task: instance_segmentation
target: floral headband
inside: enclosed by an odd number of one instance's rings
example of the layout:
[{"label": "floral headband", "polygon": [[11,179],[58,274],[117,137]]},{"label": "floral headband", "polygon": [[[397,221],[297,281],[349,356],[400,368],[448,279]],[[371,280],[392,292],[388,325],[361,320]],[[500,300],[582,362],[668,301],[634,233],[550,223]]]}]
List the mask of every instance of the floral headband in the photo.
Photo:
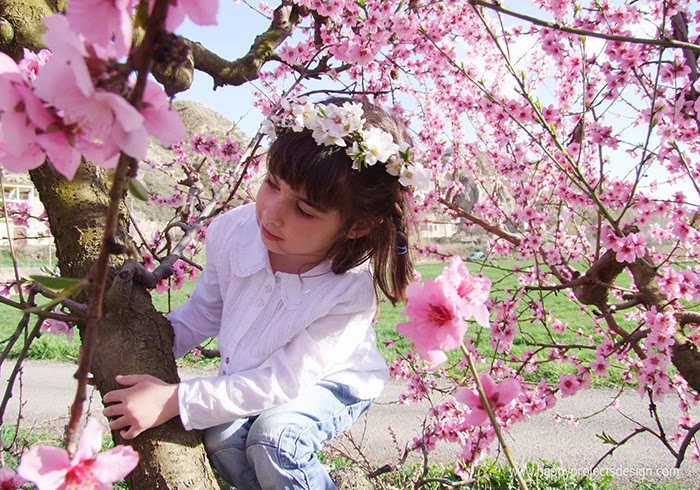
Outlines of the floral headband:
[{"label": "floral headband", "polygon": [[405,143],[397,144],[390,133],[378,128],[363,129],[364,121],[362,104],[353,102],[346,102],[341,106],[333,104],[313,104],[305,98],[292,100],[286,99],[281,101],[279,111],[271,115],[263,124],[262,131],[270,137],[273,141],[282,130],[290,129],[294,132],[300,132],[306,129],[312,131],[312,136],[318,145],[329,146],[333,145],[346,148],[346,153],[353,161],[352,168],[359,171],[364,167],[372,166],[378,163],[383,164],[390,175],[397,176],[401,186],[411,187],[418,191],[428,189],[430,181],[430,174],[425,168],[410,160],[410,147]]}]

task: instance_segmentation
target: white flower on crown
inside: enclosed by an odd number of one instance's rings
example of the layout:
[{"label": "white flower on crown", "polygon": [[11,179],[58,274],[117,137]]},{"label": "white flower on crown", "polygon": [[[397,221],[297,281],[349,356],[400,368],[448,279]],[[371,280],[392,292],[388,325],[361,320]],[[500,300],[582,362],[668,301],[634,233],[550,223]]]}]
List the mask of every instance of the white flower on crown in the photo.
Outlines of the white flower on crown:
[{"label": "white flower on crown", "polygon": [[399,145],[395,143],[391,134],[376,127],[373,127],[368,130],[362,131],[362,137],[363,143],[366,149],[365,161],[366,165],[370,166],[376,164],[377,162],[386,163],[392,156],[396,155],[399,149]]},{"label": "white flower on crown", "polygon": [[302,98],[288,109],[291,117],[291,129],[296,132],[300,132],[305,128],[308,121],[315,117],[316,113],[316,108],[313,103],[309,102],[307,98]]},{"label": "white flower on crown", "polygon": [[411,186],[419,190],[427,189],[430,187],[431,177],[430,171],[419,165],[414,165],[410,166],[404,166],[398,181],[405,187]]},{"label": "white flower on crown", "polygon": [[270,136],[273,141],[280,129],[290,129],[295,132],[300,132],[306,129],[312,131],[312,136],[318,145],[327,146],[337,146],[346,148],[346,153],[352,160],[352,168],[358,171],[365,167],[381,163],[390,175],[397,176],[400,184],[406,187],[411,186],[418,190],[430,187],[430,172],[418,164],[411,162],[409,145],[404,142],[397,144],[390,133],[375,127],[363,129],[365,121],[362,104],[353,102],[345,102],[341,107],[334,104],[312,104],[306,97],[294,100],[286,99],[280,101],[281,111],[268,117],[262,126],[261,131]]}]

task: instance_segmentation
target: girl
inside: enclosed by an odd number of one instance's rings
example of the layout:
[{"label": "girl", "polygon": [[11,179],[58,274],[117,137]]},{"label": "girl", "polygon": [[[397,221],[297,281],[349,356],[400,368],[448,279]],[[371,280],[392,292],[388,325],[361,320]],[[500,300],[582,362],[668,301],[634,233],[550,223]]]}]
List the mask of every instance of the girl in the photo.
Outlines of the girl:
[{"label": "girl", "polygon": [[189,301],[168,315],[175,332],[174,354],[179,357],[206,339],[218,335],[221,363],[218,376],[198,378],[171,385],[147,375],[118,376],[116,380],[127,388],[106,393],[104,414],[111,419],[110,426],[127,440],[178,415],[186,429],[204,429],[204,443],[211,461],[221,477],[239,489],[332,489],[336,487],[314,453],[323,442],[348,429],[382,391],[389,371],[377,348],[372,326],[379,290],[393,303],[405,300],[405,289],[415,275],[407,247],[408,191],[425,178],[425,172],[411,161],[405,127],[373,104],[337,99],[316,105],[305,100],[287,101],[265,124],[274,138],[267,159],[268,172],[253,204],[241,206],[214,220],[207,231],[207,264]]}]

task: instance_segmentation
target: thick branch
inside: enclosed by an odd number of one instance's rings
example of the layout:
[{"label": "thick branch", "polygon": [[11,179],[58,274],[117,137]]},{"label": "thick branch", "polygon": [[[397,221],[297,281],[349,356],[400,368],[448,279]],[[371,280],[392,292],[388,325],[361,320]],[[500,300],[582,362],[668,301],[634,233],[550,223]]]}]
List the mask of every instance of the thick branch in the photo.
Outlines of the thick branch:
[{"label": "thick branch", "polygon": [[280,6],[275,9],[270,26],[266,31],[256,37],[247,54],[237,60],[229,61],[212,52],[200,43],[183,39],[189,46],[191,54],[192,65],[186,64],[175,69],[161,67],[153,73],[157,79],[166,86],[169,96],[188,89],[192,81],[192,70],[196,69],[210,75],[214,81],[214,89],[226,85],[239,86],[256,79],[262,66],[269,61],[276,59],[275,51],[292,33],[304,16],[308,14],[308,10],[295,4],[288,0],[283,0]]}]

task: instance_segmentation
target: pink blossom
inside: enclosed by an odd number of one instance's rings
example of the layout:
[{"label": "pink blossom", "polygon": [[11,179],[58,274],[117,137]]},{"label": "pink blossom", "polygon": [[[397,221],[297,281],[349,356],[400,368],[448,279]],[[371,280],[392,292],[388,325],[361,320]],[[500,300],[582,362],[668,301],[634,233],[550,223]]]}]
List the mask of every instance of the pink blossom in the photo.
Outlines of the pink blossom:
[{"label": "pink blossom", "polygon": [[638,258],[644,257],[646,250],[646,243],[643,237],[637,233],[631,233],[628,235],[618,239],[616,243],[612,248],[616,253],[616,260],[622,263],[627,262],[632,263]]},{"label": "pink blossom", "polygon": [[44,331],[54,335],[60,335],[65,334],[68,341],[72,341],[74,331],[73,328],[64,322],[58,320],[50,319],[46,319],[42,324],[41,329]]},{"label": "pink blossom", "polygon": [[10,170],[18,172],[30,170],[37,167],[45,161],[45,154],[35,141],[37,130],[44,130],[52,123],[53,119],[44,107],[42,102],[32,91],[16,63],[4,53],[0,53],[0,162]]},{"label": "pink blossom", "polygon": [[[497,385],[487,373],[482,373],[479,377],[490,407],[495,412],[511,403],[511,401],[519,395],[522,390],[520,383],[513,378],[507,378]],[[488,418],[488,414],[482,403],[479,392],[460,385],[454,392],[454,398],[471,408],[471,412],[465,415],[465,422],[474,426],[481,426]]]},{"label": "pink blossom", "polygon": [[45,48],[36,53],[23,47],[23,58],[17,63],[20,71],[28,81],[32,81],[35,79],[39,69],[47,63],[51,56],[51,52]]},{"label": "pink blossom", "polygon": [[[165,27],[169,32],[174,32],[182,23],[185,17],[189,17],[194,24],[201,25],[217,25],[216,17],[218,9],[218,0],[171,0],[168,11]],[[155,0],[149,0],[149,8],[153,8]]]},{"label": "pink blossom", "polygon": [[[96,164],[107,167],[112,166],[120,150],[137,159],[142,159],[145,155],[148,142],[148,135],[145,129],[143,116],[121,96],[113,93],[95,89],[91,81],[89,86],[82,85],[78,80],[80,70],[76,70],[76,65],[85,65],[83,58],[64,62],[52,59],[40,72],[35,84],[36,93],[48,102],[63,112],[63,119],[66,124],[73,124],[79,128],[82,134],[77,136],[76,146]],[[71,179],[76,169],[63,162],[53,162],[61,173]]]},{"label": "pink blossom", "polygon": [[607,375],[608,369],[610,362],[606,360],[602,355],[596,355],[596,359],[589,364],[589,368],[591,369],[592,374],[599,376],[603,376]]},{"label": "pink blossom", "polygon": [[24,485],[27,481],[16,473],[16,472],[7,466],[3,466],[0,470],[0,490],[14,490],[18,489]]},{"label": "pink blossom", "polygon": [[71,0],[68,7],[66,17],[72,29],[84,36],[86,41],[91,44],[96,44],[104,47],[114,45],[116,57],[127,56],[130,50],[132,38],[132,13],[134,0]]},{"label": "pink blossom", "polygon": [[397,331],[406,337],[411,339],[419,355],[430,364],[432,368],[448,359],[442,350],[454,350],[461,346],[467,326],[462,319],[455,301],[454,294],[450,294],[444,282],[433,280],[427,280],[422,283],[412,283],[407,290],[407,304],[402,314],[409,317],[409,321],[397,325]]},{"label": "pink blossom", "polygon": [[149,80],[145,88],[141,113],[144,119],[144,125],[149,134],[159,139],[163,146],[169,147],[181,141],[186,135],[186,129],[178,113],[171,107],[169,99],[161,86],[158,84]]},{"label": "pink blossom", "polygon": [[103,490],[111,489],[113,483],[122,479],[131,472],[138,462],[138,453],[129,446],[118,445],[107,451],[97,454],[101,447],[102,439],[102,427],[96,418],[89,418],[81,436],[75,455],[71,458],[65,449],[41,445],[33,447],[23,455],[17,473],[35,484],[39,490],[65,490],[76,488]]},{"label": "pink blossom", "polygon": [[491,287],[491,281],[482,276],[471,276],[462,260],[459,256],[451,256],[450,263],[437,280],[445,283],[448,287],[453,288],[457,298],[457,304],[464,319],[474,318],[477,323],[485,328],[489,328],[489,312],[485,304],[488,299],[488,295]]},{"label": "pink blossom", "polygon": [[563,373],[559,373],[560,382],[558,386],[563,396],[568,396],[573,395],[577,393],[581,387],[581,380],[578,376],[574,375],[564,375]]}]

